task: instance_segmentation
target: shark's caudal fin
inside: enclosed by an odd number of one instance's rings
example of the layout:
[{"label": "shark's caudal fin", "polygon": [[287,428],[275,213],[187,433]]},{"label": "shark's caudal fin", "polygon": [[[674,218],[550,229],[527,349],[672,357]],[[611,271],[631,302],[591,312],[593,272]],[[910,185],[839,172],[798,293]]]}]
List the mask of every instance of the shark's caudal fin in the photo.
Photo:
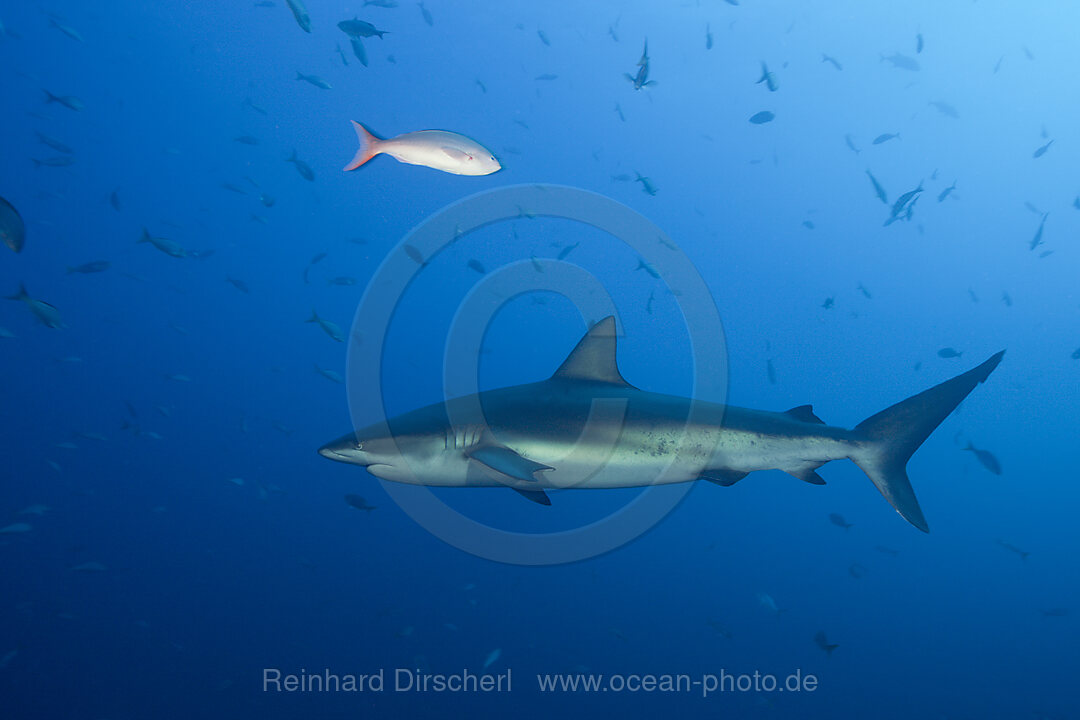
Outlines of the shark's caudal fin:
[{"label": "shark's caudal fin", "polygon": [[892,406],[862,422],[855,429],[856,438],[863,446],[850,457],[860,467],[899,514],[923,532],[929,532],[928,526],[906,473],[906,465],[911,456],[933,431],[979,383],[984,382],[1005,355],[1003,351],[994,355],[978,367]]},{"label": "shark's caudal fin", "polygon": [[351,121],[357,134],[360,145],[354,157],[350,163],[344,167],[344,171],[350,171],[358,168],[367,162],[377,154],[381,152],[378,147],[380,139],[373,135],[361,124],[355,121]]}]

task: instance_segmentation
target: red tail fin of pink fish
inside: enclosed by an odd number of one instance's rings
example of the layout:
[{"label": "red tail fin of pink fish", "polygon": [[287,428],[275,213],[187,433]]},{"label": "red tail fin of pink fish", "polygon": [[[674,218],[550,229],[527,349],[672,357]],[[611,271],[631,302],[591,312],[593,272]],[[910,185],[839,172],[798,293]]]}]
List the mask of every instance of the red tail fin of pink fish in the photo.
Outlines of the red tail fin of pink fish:
[{"label": "red tail fin of pink fish", "polygon": [[381,140],[371,133],[362,125],[356,121],[352,121],[359,140],[360,146],[351,162],[343,168],[347,171],[355,170],[367,162],[373,157],[381,151],[377,148]]}]

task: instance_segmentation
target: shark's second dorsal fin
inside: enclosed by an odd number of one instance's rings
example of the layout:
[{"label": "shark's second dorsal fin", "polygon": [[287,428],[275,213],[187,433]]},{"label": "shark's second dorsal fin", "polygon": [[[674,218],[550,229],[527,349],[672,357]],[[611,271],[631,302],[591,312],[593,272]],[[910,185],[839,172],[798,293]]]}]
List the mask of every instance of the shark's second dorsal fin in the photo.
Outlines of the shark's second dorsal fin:
[{"label": "shark's second dorsal fin", "polygon": [[824,421],[817,417],[813,411],[812,405],[803,405],[787,410],[784,414],[803,422],[825,425]]},{"label": "shark's second dorsal fin", "polygon": [[558,379],[586,380],[621,385],[629,385],[620,374],[616,360],[616,325],[614,316],[607,316],[595,324],[585,335],[552,377]]}]

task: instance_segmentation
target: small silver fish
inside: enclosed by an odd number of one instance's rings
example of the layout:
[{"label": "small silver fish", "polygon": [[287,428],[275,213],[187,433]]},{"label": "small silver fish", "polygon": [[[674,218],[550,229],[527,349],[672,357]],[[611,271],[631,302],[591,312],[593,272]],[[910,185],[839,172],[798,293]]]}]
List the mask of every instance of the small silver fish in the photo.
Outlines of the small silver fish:
[{"label": "small silver fish", "polygon": [[54,17],[49,16],[49,21],[50,27],[58,30],[68,37],[79,42],[83,42],[84,39],[80,32],[69,26],[61,23]]},{"label": "small silver fish", "polygon": [[361,38],[353,36],[354,37],[350,37],[350,44],[353,50],[354,55],[360,62],[363,66],[368,67],[368,60],[364,46],[362,42]]},{"label": "small silver fish", "polygon": [[434,26],[433,18],[429,10],[425,6],[423,2],[419,2],[418,6],[422,14],[423,19],[425,23],[429,26]]},{"label": "small silver fish", "polygon": [[496,648],[489,653],[486,658],[481,669],[485,670],[498,660],[502,653],[501,648]]},{"label": "small silver fish", "polygon": [[58,309],[50,304],[46,302],[30,297],[24,286],[21,283],[18,292],[11,296],[6,297],[10,300],[22,301],[27,307],[37,320],[48,328],[57,329],[66,327],[62,320]]},{"label": "small silver fish", "polygon": [[969,441],[967,445],[963,450],[972,452],[982,466],[995,475],[1002,475],[1002,468],[1000,463],[997,459],[991,452],[977,448]]},{"label": "small silver fish", "polygon": [[286,0],[287,5],[292,12],[297,23],[306,33],[311,33],[311,25],[309,16],[306,8],[302,0]]},{"label": "small silver fish", "polygon": [[316,87],[327,90],[332,89],[332,85],[327,81],[320,77],[315,75],[306,75],[298,71],[296,79],[304,81]]},{"label": "small silver fish", "polygon": [[184,258],[189,257],[192,253],[173,241],[168,239],[151,236],[147,229],[143,228],[141,238],[136,242],[141,243],[150,243],[158,250],[174,258]]},{"label": "small silver fish", "polygon": [[825,634],[822,630],[814,635],[814,641],[816,645],[827,653],[827,655],[831,656],[832,652],[840,646],[834,643],[829,643]]},{"label": "small silver fish", "polygon": [[247,284],[241,280],[230,276],[226,276],[226,281],[233,286],[238,290],[246,294],[250,294],[250,290]]},{"label": "small silver fish", "polygon": [[88,262],[77,266],[68,266],[66,269],[67,274],[71,274],[75,273],[82,274],[90,274],[103,272],[109,268],[111,264],[107,261],[101,260]]},{"label": "small silver fish", "polygon": [[956,181],[952,185],[942,190],[937,199],[939,203],[944,201],[956,188]]},{"label": "small silver fish", "polygon": [[775,75],[768,68],[766,63],[763,60],[761,64],[762,69],[762,73],[756,84],[765,83],[770,92],[774,92],[778,90],[778,84]]},{"label": "small silver fish", "polygon": [[62,155],[41,159],[31,158],[36,168],[45,167],[68,167],[75,164],[75,159],[68,155]]},{"label": "small silver fish", "polygon": [[351,37],[362,37],[360,38],[377,37],[382,38],[388,31],[379,30],[371,23],[354,18],[353,20],[345,20],[338,23],[338,28]]},{"label": "small silver fish", "polygon": [[315,369],[318,374],[327,379],[333,382],[340,384],[344,384],[344,379],[340,374],[333,370],[320,367],[318,364],[315,364]]},{"label": "small silver fish", "polygon": [[305,180],[314,181],[315,177],[313,170],[303,161],[299,159],[295,150],[293,150],[291,156],[285,160],[295,165],[298,172]]},{"label": "small silver fish", "polygon": [[643,191],[651,196],[655,196],[657,194],[658,190],[652,182],[650,178],[646,177],[635,171],[636,178],[633,180],[636,182],[641,182]]},{"label": "small silver fish", "polygon": [[363,497],[355,494],[347,494],[343,497],[348,505],[356,509],[369,512],[377,508],[375,506],[369,505]]},{"label": "small silver fish", "polygon": [[312,323],[316,323],[329,337],[338,342],[344,342],[345,336],[343,332],[339,326],[331,321],[321,318],[313,308],[311,317],[305,322]]},{"label": "small silver fish", "polygon": [[959,119],[959,115],[954,106],[946,102],[940,101],[930,101],[929,104],[939,111],[939,112],[947,117],[954,119]]},{"label": "small silver fish", "polygon": [[6,246],[16,253],[20,253],[25,244],[26,231],[25,224],[21,216],[12,204],[0,196],[0,237]]},{"label": "small silver fish", "polygon": [[852,523],[847,522],[843,515],[836,513],[830,513],[829,518],[831,523],[846,530],[852,527]]},{"label": "small silver fish", "polygon": [[890,63],[894,68],[912,71],[920,71],[920,64],[914,59],[899,53],[895,53],[890,56],[881,55],[881,61]]},{"label": "small silver fish", "polygon": [[39,142],[59,152],[67,154],[73,154],[74,150],[70,147],[59,140],[43,133],[37,130],[36,132]]},{"label": "small silver fish", "polygon": [[888,205],[887,195],[886,191],[869,169],[867,169],[866,173],[873,185],[876,195],[884,204]]},{"label": "small silver fish", "polygon": [[46,104],[56,103],[74,111],[80,111],[85,108],[85,104],[78,98],[73,96],[61,96],[55,95],[49,91],[42,89],[46,96]]}]

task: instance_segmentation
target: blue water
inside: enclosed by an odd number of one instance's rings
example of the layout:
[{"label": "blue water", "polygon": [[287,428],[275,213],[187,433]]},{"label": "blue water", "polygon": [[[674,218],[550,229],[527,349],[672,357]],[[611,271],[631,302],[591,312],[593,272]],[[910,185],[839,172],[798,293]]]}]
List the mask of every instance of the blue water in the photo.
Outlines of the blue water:
[{"label": "blue water", "polygon": [[[26,248],[17,255],[0,246],[0,288],[52,303],[67,328],[47,329],[19,302],[0,304],[3,450],[0,533],[0,705],[5,718],[580,717],[687,713],[734,717],[1057,718],[1077,717],[1076,463],[1078,386],[1078,152],[1075,34],[1080,11],[1073,3],[639,2],[551,3],[426,1],[433,26],[412,1],[390,8],[307,0],[313,32],[303,32],[284,3],[54,2],[0,8],[4,154],[0,190],[27,222]],[[564,255],[608,290],[621,318],[620,369],[634,385],[683,395],[695,389],[679,296],[616,239],[575,221],[523,216],[463,235],[430,261],[402,297],[386,339],[383,382],[349,388],[319,375],[315,366],[346,375],[346,348],[308,322],[312,309],[373,346],[357,307],[378,267],[410,230],[446,206],[481,191],[537,182],[580,187],[625,204],[660,227],[695,265],[721,315],[727,351],[703,371],[721,373],[730,403],[776,411],[807,403],[828,423],[848,427],[1007,348],[1003,363],[924,444],[907,468],[932,530],[926,536],[898,517],[854,464],[836,461],[820,470],[829,485],[816,488],[777,471],[757,473],[729,489],[700,482],[664,521],[619,550],[551,568],[498,563],[460,551],[415,522],[364,469],[325,461],[314,450],[350,429],[350,412],[403,411],[442,400],[447,331],[470,290],[507,264]],[[555,369],[587,328],[571,301],[548,293],[514,298],[493,317],[477,361],[482,389],[540,380]],[[452,175],[379,157],[352,174],[340,171],[357,147],[351,118],[385,136],[434,127],[463,133],[493,150],[504,169],[485,178]],[[634,490],[559,492],[545,509],[502,489],[438,490],[444,502],[490,525],[521,532],[555,531],[595,520],[637,496]],[[719,675],[812,673],[817,689],[793,692],[540,692],[538,673]],[[394,692],[394,671],[512,673],[511,692]],[[263,685],[267,667],[289,673],[386,674],[383,692],[274,692]],[[363,40],[370,64],[361,66],[336,22],[357,16],[391,32]],[[192,251],[178,260],[137,242],[144,228]],[[71,146],[74,165],[35,167],[34,161],[65,155],[39,142],[36,131]],[[923,183],[909,218],[884,226],[896,198]],[[636,92],[630,82],[647,36],[652,86]],[[963,449],[969,441],[1001,461],[1000,477]],[[82,111],[44,102],[44,90],[81,99]],[[108,260],[104,273],[66,273],[66,267]],[[286,159],[294,152],[315,171],[310,183]],[[330,91],[295,79],[297,70],[327,79]],[[375,511],[348,507],[344,494],[361,494]],[[875,197],[867,170],[888,190],[888,206]],[[820,630],[839,647],[829,655],[813,641]],[[897,53],[919,64],[915,71],[882,60]],[[779,87],[756,84],[765,60]],[[760,126],[747,119],[765,109],[776,118]],[[1042,246],[1029,249],[1046,212]]]}]

